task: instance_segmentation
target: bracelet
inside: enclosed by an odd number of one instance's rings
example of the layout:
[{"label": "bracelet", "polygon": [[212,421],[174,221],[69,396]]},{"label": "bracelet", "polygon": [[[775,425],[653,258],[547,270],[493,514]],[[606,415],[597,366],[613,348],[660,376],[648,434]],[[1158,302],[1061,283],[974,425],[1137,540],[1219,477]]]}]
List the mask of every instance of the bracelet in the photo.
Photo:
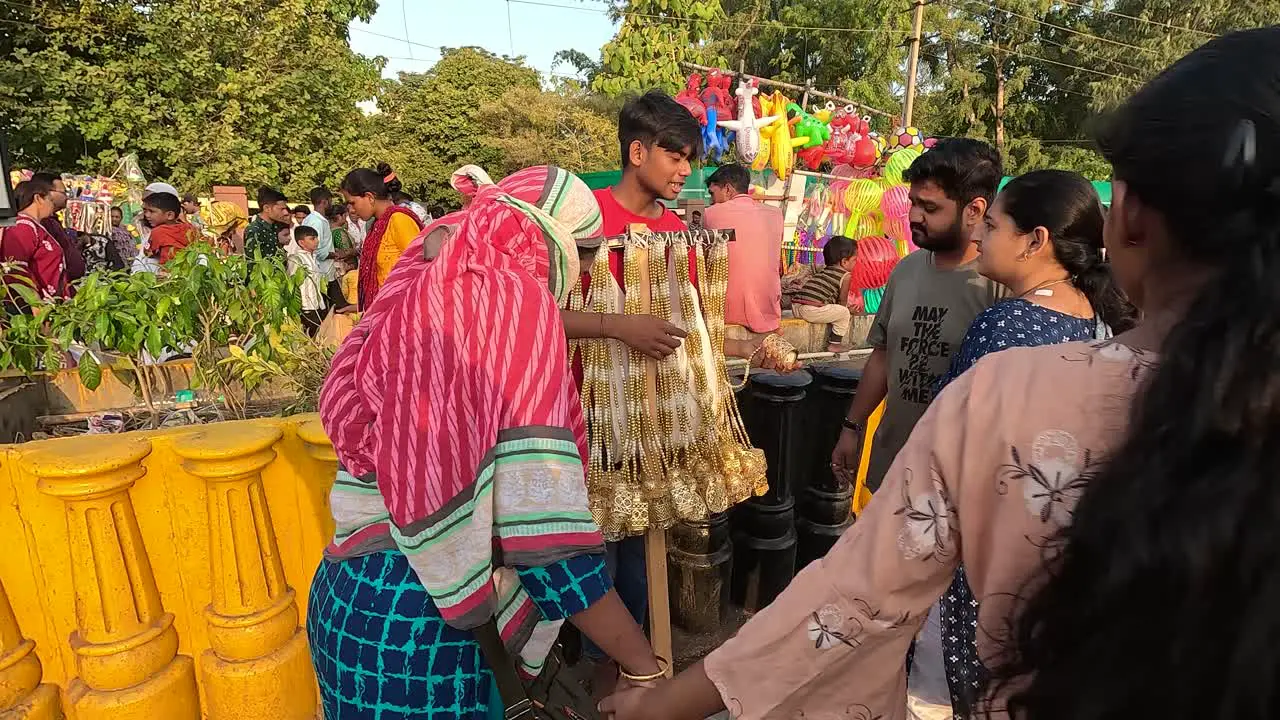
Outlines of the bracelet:
[{"label": "bracelet", "polygon": [[863,423],[851,420],[845,416],[842,421],[842,428],[861,433],[865,431],[865,426]]},{"label": "bracelet", "polygon": [[658,672],[645,675],[632,675],[619,665],[619,672],[620,676],[631,682],[648,682],[660,679],[666,676],[670,668],[670,661],[660,656],[654,656],[659,668]]}]

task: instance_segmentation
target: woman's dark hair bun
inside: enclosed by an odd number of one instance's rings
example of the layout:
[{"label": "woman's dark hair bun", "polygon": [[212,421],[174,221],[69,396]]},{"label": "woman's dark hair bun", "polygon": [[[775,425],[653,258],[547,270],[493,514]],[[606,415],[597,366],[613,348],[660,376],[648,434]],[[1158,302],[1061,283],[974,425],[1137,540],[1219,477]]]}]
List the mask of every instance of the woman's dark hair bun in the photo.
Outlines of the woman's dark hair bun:
[{"label": "woman's dark hair bun", "polygon": [[387,162],[379,162],[376,166],[375,170],[383,177],[386,188],[388,192],[394,195],[400,193],[402,189],[402,183],[398,178],[394,178],[389,181],[385,179],[395,174],[392,168]]}]

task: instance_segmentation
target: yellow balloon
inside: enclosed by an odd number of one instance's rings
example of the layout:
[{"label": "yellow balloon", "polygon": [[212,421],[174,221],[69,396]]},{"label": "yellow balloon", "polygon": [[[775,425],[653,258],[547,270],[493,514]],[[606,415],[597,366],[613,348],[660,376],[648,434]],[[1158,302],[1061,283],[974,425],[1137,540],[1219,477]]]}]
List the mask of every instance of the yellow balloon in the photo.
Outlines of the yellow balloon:
[{"label": "yellow balloon", "polygon": [[884,172],[884,178],[894,184],[903,183],[903,174],[922,153],[913,147],[899,149],[891,155],[885,165]]},{"label": "yellow balloon", "polygon": [[878,209],[884,191],[882,187],[873,180],[863,178],[851,180],[845,194],[845,203],[852,217],[857,217]]}]

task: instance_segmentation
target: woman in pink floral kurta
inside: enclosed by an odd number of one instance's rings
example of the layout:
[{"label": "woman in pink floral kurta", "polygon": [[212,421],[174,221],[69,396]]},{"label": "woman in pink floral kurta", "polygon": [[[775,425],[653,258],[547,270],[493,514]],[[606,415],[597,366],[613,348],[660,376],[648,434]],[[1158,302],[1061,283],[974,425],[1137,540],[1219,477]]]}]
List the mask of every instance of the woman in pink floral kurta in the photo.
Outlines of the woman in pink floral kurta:
[{"label": "woman in pink floral kurta", "polygon": [[984,661],[1012,683],[989,687],[993,712],[1032,720],[1138,718],[1276,718],[1280,656],[1274,639],[1280,623],[1280,557],[1276,544],[1280,417],[1280,178],[1280,26],[1229,34],[1208,42],[1143,87],[1105,123],[1099,144],[1116,172],[1104,241],[1117,280],[1144,313],[1141,325],[1108,341],[1013,349],[986,356],[939,394],[894,462],[872,503],[824,559],[807,567],[779,597],[705,660],[662,686],[619,693],[604,704],[618,719],[700,720],[724,707],[743,720],[900,720],[906,716],[905,657],[909,644],[961,561],[980,604],[978,645]]}]

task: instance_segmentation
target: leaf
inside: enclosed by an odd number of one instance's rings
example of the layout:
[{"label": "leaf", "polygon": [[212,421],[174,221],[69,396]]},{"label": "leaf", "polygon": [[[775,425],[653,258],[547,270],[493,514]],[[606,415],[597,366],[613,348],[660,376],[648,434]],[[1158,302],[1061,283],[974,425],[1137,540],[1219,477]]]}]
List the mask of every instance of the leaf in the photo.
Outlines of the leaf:
[{"label": "leaf", "polygon": [[91,391],[97,389],[101,383],[102,375],[101,368],[96,358],[91,351],[86,351],[80,358],[78,368],[78,373],[81,384]]},{"label": "leaf", "polygon": [[164,347],[159,326],[152,325],[148,331],[146,342],[146,346],[147,352],[151,355],[153,360],[158,359],[163,351]]}]

